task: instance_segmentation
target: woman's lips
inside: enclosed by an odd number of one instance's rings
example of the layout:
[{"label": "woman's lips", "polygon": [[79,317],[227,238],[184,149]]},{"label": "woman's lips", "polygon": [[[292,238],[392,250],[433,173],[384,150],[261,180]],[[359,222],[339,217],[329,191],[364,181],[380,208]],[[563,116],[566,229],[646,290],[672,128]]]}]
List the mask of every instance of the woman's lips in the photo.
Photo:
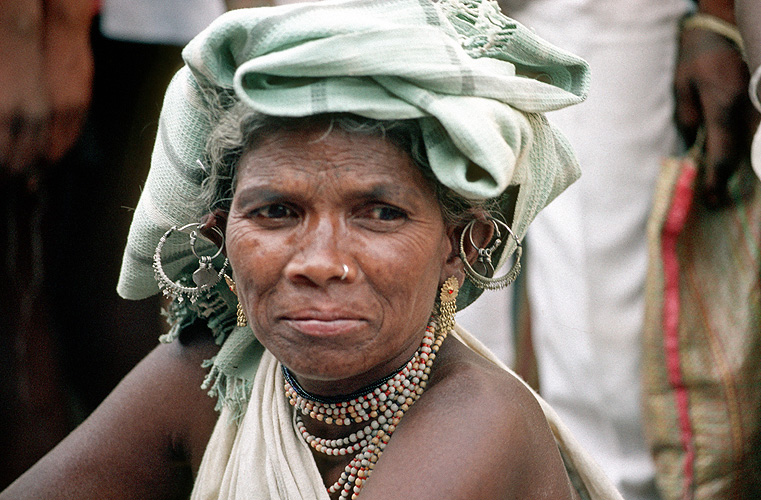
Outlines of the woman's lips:
[{"label": "woman's lips", "polygon": [[310,317],[285,317],[282,321],[294,329],[306,335],[315,336],[335,336],[350,333],[365,325],[364,320],[353,318],[342,318],[326,319]]}]

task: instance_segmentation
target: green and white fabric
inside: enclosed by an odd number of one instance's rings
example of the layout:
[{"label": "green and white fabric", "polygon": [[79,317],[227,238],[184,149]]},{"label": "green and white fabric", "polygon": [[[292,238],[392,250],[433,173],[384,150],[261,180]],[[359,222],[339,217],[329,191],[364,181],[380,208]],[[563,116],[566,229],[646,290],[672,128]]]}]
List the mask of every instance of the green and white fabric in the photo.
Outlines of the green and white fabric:
[{"label": "green and white fabric", "polygon": [[[296,117],[331,112],[348,112],[376,119],[419,119],[432,170],[440,182],[463,195],[476,199],[499,198],[508,186],[520,185],[511,229],[521,238],[537,213],[579,175],[579,167],[563,136],[541,114],[579,102],[586,97],[589,76],[586,62],[545,42],[520,24],[502,15],[495,1],[343,0],[232,11],[220,17],[183,50],[186,66],[178,72],[167,90],[149,175],[133,219],[118,286],[119,293],[127,299],[142,299],[158,292],[152,269],[152,256],[160,238],[170,227],[200,220],[204,214],[197,201],[207,172],[200,160],[212,125],[208,104],[221,94],[230,95],[265,114]],[[213,363],[207,384],[222,404],[233,406],[236,419],[243,416],[262,350],[250,328],[235,328],[235,299],[222,282],[204,300],[172,304],[170,315],[173,326],[166,339],[171,339],[198,317],[205,318],[222,346]],[[185,238],[171,238],[164,245],[161,260],[169,278],[187,282],[198,264]],[[457,300],[460,309],[474,300],[481,291],[466,281]],[[514,242],[509,239],[495,255],[501,265],[514,250]]]},{"label": "green and white fabric", "polygon": [[[194,203],[206,173],[200,163],[210,126],[206,98],[226,90],[262,113],[283,116],[302,116],[330,112],[349,112],[375,119],[419,118],[433,172],[442,183],[465,196],[479,199],[499,197],[508,186],[520,184],[513,229],[521,239],[534,215],[579,175],[578,165],[563,136],[540,114],[582,101],[589,85],[587,63],[537,38],[531,31],[501,14],[495,2],[392,0],[373,1],[349,0],[230,11],[197,36],[182,52],[187,65],[179,71],[167,90],[149,176],[134,217],[118,286],[119,294],[130,299],[142,299],[158,292],[150,260],[160,236],[170,227],[199,220],[202,215]],[[194,260],[184,240],[168,240],[162,256],[168,276],[175,279]],[[460,307],[474,300],[478,293],[467,284]],[[502,256],[503,262],[514,247],[512,241]]]}]

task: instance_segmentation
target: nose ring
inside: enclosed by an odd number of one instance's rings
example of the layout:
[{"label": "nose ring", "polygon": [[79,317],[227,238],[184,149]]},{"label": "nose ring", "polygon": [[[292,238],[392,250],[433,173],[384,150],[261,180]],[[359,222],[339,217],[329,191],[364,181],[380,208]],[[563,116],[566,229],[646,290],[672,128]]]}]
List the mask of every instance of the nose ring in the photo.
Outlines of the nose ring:
[{"label": "nose ring", "polygon": [[346,276],[347,277],[349,270],[349,269],[348,265],[344,264],[343,265],[343,273],[340,278],[341,281],[345,280]]}]

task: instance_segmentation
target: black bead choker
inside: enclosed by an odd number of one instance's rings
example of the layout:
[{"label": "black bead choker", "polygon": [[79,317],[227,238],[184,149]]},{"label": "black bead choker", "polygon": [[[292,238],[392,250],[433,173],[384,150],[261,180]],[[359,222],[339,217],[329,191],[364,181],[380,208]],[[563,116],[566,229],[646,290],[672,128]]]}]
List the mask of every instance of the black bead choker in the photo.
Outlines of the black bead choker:
[{"label": "black bead choker", "polygon": [[285,365],[281,365],[282,372],[285,379],[300,397],[318,402],[324,404],[336,404],[345,403],[353,400],[372,392],[386,383],[398,374],[407,366],[408,362],[390,374],[348,395],[330,396],[321,396],[310,393],[302,388],[294,376]]}]

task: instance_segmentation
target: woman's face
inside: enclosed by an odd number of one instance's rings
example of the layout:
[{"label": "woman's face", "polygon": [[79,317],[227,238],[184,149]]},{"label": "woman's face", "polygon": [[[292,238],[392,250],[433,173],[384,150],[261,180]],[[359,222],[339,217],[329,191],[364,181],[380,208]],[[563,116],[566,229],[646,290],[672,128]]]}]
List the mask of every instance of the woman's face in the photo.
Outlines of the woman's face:
[{"label": "woman's face", "polygon": [[[278,131],[264,137],[253,150],[244,155],[240,163],[237,184],[226,228],[226,246],[237,284],[238,295],[255,334],[265,347],[293,372],[305,389],[324,395],[349,393],[396,369],[409,359],[422,339],[441,282],[461,269],[432,188],[405,152],[383,137],[351,133],[336,128],[327,133],[327,125],[310,125],[302,130]],[[346,264],[349,273],[341,280]]]}]

